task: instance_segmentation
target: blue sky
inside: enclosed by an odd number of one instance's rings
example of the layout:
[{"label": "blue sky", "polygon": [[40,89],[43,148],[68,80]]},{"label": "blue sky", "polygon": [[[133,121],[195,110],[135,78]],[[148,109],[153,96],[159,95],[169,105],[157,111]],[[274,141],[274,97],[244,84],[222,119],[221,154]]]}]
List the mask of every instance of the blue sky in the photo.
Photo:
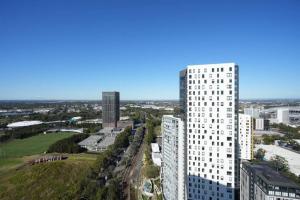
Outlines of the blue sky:
[{"label": "blue sky", "polygon": [[199,64],[229,62],[236,62],[240,67],[240,98],[300,98],[300,1],[296,0],[202,1],[171,1],[163,0],[133,1],[125,0],[119,1],[37,0],[9,1],[1,0],[0,5],[0,99],[100,99],[102,90],[117,90],[121,92],[121,99],[178,99],[178,72],[189,64]]}]

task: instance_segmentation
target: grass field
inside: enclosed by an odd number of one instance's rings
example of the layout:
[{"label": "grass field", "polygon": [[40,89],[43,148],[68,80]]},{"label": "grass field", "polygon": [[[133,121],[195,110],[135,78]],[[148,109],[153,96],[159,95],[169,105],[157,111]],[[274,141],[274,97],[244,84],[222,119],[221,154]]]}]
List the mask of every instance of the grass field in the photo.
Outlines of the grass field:
[{"label": "grass field", "polygon": [[67,160],[38,164],[32,166],[25,164],[27,161],[41,156],[46,151],[50,145],[59,140],[69,137],[75,133],[52,133],[46,135],[42,134],[21,140],[13,140],[6,143],[0,144],[0,171],[0,200],[29,199],[33,200],[38,199],[52,200],[55,199],[80,199],[79,193],[82,181],[87,177],[87,173],[90,173],[90,168],[94,163],[97,157],[97,154],[88,154],[84,153],[78,154],[63,154],[69,157]]},{"label": "grass field", "polygon": [[42,134],[23,139],[17,139],[10,141],[6,143],[0,144],[0,169],[6,166],[7,167],[17,164],[22,162],[22,157],[24,156],[28,156],[42,153],[46,151],[50,145],[61,139],[69,137],[75,133],[66,133],[62,132],[60,133]]},{"label": "grass field", "polygon": [[33,199],[31,200],[40,199],[50,200],[57,199],[79,199],[78,192],[80,188],[81,181],[86,177],[91,165],[96,158],[96,155],[80,154],[70,155],[69,159],[62,161],[57,161],[29,166],[24,167],[18,170],[12,170],[4,176],[0,176],[0,199],[4,200],[25,199]]}]

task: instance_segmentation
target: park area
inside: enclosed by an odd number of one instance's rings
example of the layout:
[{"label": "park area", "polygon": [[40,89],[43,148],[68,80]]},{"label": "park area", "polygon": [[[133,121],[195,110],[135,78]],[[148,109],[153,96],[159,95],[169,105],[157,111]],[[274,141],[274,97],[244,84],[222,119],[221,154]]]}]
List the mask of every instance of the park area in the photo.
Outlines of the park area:
[{"label": "park area", "polygon": [[96,159],[97,155],[93,154],[80,153],[80,154],[64,154],[68,159],[63,160],[32,165],[27,164],[29,160],[35,159],[41,157],[49,156],[58,154],[44,154],[52,144],[62,139],[71,137],[75,133],[65,132],[57,132],[59,133],[41,134],[23,139],[16,139],[0,144],[0,199],[8,200],[17,199],[79,199],[78,192],[80,190],[80,186]]},{"label": "park area", "polygon": [[0,144],[0,172],[6,168],[9,168],[22,163],[24,162],[24,157],[43,153],[47,150],[49,146],[59,140],[72,136],[75,133],[65,132],[58,132],[60,133],[42,134],[23,139],[16,139]]}]

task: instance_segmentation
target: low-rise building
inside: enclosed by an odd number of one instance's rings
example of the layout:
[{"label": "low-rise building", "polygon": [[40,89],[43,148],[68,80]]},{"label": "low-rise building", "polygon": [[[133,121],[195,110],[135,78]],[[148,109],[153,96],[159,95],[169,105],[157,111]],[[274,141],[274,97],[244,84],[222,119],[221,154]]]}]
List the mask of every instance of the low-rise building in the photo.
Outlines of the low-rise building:
[{"label": "low-rise building", "polygon": [[77,144],[83,148],[87,149],[89,151],[98,151],[97,147],[99,142],[103,139],[104,136],[100,135],[92,135],[82,141]]},{"label": "low-rise building", "polygon": [[256,120],[255,118],[255,130],[269,130],[269,120],[261,118],[257,118]]},{"label": "low-rise building", "polygon": [[151,157],[154,164],[158,166],[161,166],[161,159],[162,161],[160,149],[158,143],[151,143]]},{"label": "low-rise building", "polygon": [[291,180],[281,174],[268,166],[266,163],[253,163],[246,161],[244,161],[241,166],[240,175],[240,199],[243,200],[296,200],[300,199],[300,186],[295,183]]}]

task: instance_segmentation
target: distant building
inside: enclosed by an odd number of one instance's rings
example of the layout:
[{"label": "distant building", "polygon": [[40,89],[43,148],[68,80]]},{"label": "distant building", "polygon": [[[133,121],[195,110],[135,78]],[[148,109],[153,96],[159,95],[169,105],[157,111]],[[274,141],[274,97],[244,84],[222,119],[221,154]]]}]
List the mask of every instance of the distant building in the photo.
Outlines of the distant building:
[{"label": "distant building", "polygon": [[80,146],[87,149],[90,152],[101,152],[106,150],[110,145],[114,144],[115,139],[117,135],[118,134],[110,133],[112,134],[102,135],[92,135],[77,144]]},{"label": "distant building", "polygon": [[265,164],[259,163],[254,164],[246,161],[242,163],[240,173],[240,200],[295,200],[300,199],[300,186],[296,184],[291,180],[290,180],[276,171]]},{"label": "distant building", "polygon": [[92,135],[82,141],[78,143],[79,146],[83,148],[85,148],[89,151],[98,151],[98,145],[101,140],[102,140],[104,136],[96,135]]},{"label": "distant building", "polygon": [[180,103],[180,113],[182,116],[183,119],[183,116],[186,112],[186,106],[187,98],[186,100],[187,93],[186,95],[187,91],[187,69],[183,69],[185,70],[180,71],[179,76],[179,87]]},{"label": "distant building", "polygon": [[270,123],[282,123],[288,125],[300,126],[300,107],[298,106],[294,106],[296,107],[277,107],[271,108],[264,110],[264,113],[268,114],[270,117]]},{"label": "distant building", "polygon": [[248,108],[244,108],[244,114],[250,115],[251,117],[255,118],[259,118],[260,116],[260,114],[262,110],[261,108],[257,108],[252,107]]},{"label": "distant building", "polygon": [[263,131],[264,130],[269,130],[269,120],[261,118],[257,118],[256,120],[255,118],[255,130]]},{"label": "distant building", "polygon": [[169,115],[164,115],[162,119],[162,161],[163,159],[161,170],[162,185],[163,195],[164,199],[171,200],[184,200],[185,198],[186,186],[185,188],[186,180],[186,176],[185,172],[186,162],[185,163],[186,156],[185,152],[186,148],[185,143],[184,122],[179,118],[174,117]]},{"label": "distant building", "polygon": [[249,115],[243,114],[239,114],[239,138],[240,154],[240,158],[242,159],[249,160],[253,159],[253,120],[251,116]]},{"label": "distant building", "polygon": [[287,124],[289,123],[289,109],[285,108],[287,109],[281,108],[283,109],[278,109],[277,112],[277,117],[278,123],[282,123]]},{"label": "distant building", "polygon": [[120,117],[120,97],[119,92],[102,92],[102,111],[103,127],[117,127],[117,122],[119,121]]}]

